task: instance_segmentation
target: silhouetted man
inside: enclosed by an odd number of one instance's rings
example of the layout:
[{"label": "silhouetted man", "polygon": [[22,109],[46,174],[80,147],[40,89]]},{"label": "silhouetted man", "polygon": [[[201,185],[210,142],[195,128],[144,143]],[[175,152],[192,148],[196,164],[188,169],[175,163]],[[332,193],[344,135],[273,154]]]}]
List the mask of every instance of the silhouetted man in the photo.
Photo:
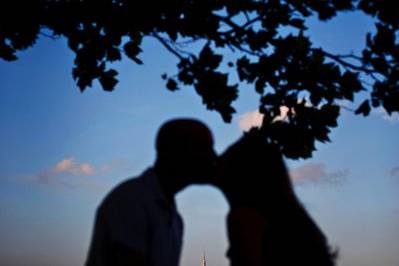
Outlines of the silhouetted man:
[{"label": "silhouetted man", "polygon": [[182,244],[183,222],[176,209],[174,197],[176,193],[191,184],[206,183],[212,176],[214,169],[215,154],[213,148],[213,139],[210,131],[204,124],[196,120],[188,119],[178,119],[169,121],[162,126],[157,135],[156,146],[157,153],[155,165],[144,172],[141,176],[126,181],[113,189],[98,208],[92,240],[86,263],[86,266],[109,266],[126,265],[142,266],[178,266]]}]

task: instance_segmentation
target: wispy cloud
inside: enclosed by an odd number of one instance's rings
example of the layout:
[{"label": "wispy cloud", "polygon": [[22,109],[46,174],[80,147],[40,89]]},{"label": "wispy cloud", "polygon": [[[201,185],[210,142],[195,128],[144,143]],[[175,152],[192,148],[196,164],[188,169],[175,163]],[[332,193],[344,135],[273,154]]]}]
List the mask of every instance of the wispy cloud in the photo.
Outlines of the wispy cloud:
[{"label": "wispy cloud", "polygon": [[98,168],[98,172],[102,174],[106,174],[113,171],[126,168],[127,162],[124,160],[120,159],[116,159],[105,163],[99,167]]},{"label": "wispy cloud", "polygon": [[[247,131],[253,127],[260,127],[262,124],[263,118],[263,114],[261,114],[258,110],[254,110],[243,114],[238,117],[238,125],[241,130],[246,131]],[[281,106],[280,109],[280,115],[275,118],[274,120],[283,120],[287,118],[287,113],[288,115],[289,108],[285,106]]]},{"label": "wispy cloud", "polygon": [[74,158],[70,158],[62,160],[55,165],[54,170],[56,173],[68,172],[75,175],[92,175],[95,173],[94,166],[88,163],[80,163],[76,162]]},{"label": "wispy cloud", "polygon": [[30,175],[34,182],[38,182],[44,184],[61,187],[72,188],[101,188],[105,186],[96,178],[87,178],[90,176],[99,176],[124,168],[125,164],[124,160],[113,160],[98,166],[88,162],[81,162],[72,157],[68,157],[57,162],[50,166],[46,169],[34,175]]},{"label": "wispy cloud", "polygon": [[95,168],[92,164],[84,162],[84,163],[77,162],[73,157],[71,157],[62,160],[56,163],[52,166],[38,174],[38,177],[39,181],[44,182],[48,182],[50,178],[53,178],[64,173],[70,174],[76,176],[81,176],[85,175],[87,176],[94,175],[96,172]]},{"label": "wispy cloud", "polygon": [[325,163],[308,163],[293,169],[290,173],[291,177],[294,182],[299,184],[311,182],[337,184],[341,184],[345,180],[349,173],[349,170],[347,169],[332,171],[327,171]]}]

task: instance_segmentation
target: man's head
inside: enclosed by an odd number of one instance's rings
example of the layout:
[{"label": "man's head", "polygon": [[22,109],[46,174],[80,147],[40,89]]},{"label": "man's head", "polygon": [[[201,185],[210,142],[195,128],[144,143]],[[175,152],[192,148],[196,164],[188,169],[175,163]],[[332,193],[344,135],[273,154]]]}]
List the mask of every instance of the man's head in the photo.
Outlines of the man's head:
[{"label": "man's head", "polygon": [[198,120],[190,119],[175,119],[169,121],[162,125],[157,135],[156,144],[157,156],[155,165],[157,173],[160,177],[164,186],[167,186],[169,192],[175,193],[188,185],[193,184],[208,183],[213,176],[214,168],[216,157],[213,147],[213,138],[211,133],[207,126]]}]

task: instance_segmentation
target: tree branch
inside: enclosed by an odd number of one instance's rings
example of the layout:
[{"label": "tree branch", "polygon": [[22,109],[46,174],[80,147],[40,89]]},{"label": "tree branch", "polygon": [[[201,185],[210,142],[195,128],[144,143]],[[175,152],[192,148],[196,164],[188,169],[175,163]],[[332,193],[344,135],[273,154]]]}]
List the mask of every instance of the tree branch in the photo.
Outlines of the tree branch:
[{"label": "tree branch", "polygon": [[232,28],[233,29],[224,33],[223,34],[231,32],[233,32],[234,29],[238,31],[243,31],[243,28],[239,25],[233,22],[230,18],[217,15],[214,16],[218,18],[218,19],[226,24]]},{"label": "tree branch", "polygon": [[[184,50],[183,47],[188,44],[189,44],[189,41],[185,42],[184,44],[182,43],[178,43],[168,39],[163,39],[168,45],[178,53],[183,54],[190,56],[194,56],[195,55],[189,52]],[[192,43],[199,39],[192,39],[191,42]]]},{"label": "tree branch", "polygon": [[359,71],[366,72],[364,73],[371,74],[376,72],[372,69],[367,68],[363,66],[357,66],[343,60],[343,58],[347,58],[350,56],[348,55],[343,55],[345,56],[331,54],[323,50],[320,50],[323,54],[324,55],[329,58],[332,59],[343,66],[349,68]]},{"label": "tree branch", "polygon": [[353,114],[356,110],[352,108],[345,106],[346,105],[336,103],[338,107],[339,106],[341,108],[347,110],[345,111],[353,112]]},{"label": "tree branch", "polygon": [[41,31],[40,30],[39,35],[49,38],[53,40],[57,40],[61,37],[58,36],[55,36],[45,33]]},{"label": "tree branch", "polygon": [[164,38],[163,38],[156,33],[153,32],[153,33],[148,36],[150,36],[154,37],[156,39],[169,51],[181,60],[185,59],[184,58],[184,57],[171,47]]},{"label": "tree branch", "polygon": [[249,26],[259,20],[261,20],[259,19],[263,16],[258,16],[254,18],[253,19],[248,21],[243,25],[241,26],[244,28],[248,27]]},{"label": "tree branch", "polygon": [[320,50],[325,56],[335,61],[340,64],[346,68],[350,68],[350,69],[366,73],[376,81],[380,81],[375,75],[375,74],[379,74],[376,70],[368,68],[364,66],[358,66],[350,63],[342,59],[345,58],[351,58],[361,60],[361,58],[354,55],[335,55],[327,52],[323,50]]}]

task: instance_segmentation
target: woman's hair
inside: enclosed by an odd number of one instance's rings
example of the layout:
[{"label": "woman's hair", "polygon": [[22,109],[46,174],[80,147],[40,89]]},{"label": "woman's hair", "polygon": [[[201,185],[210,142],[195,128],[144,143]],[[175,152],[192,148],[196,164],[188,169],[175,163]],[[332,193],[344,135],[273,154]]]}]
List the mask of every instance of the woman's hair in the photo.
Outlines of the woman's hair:
[{"label": "woman's hair", "polygon": [[219,186],[229,199],[235,203],[252,204],[263,206],[268,203],[272,204],[276,204],[276,200],[279,202],[293,199],[294,195],[291,181],[281,153],[278,148],[274,145],[266,143],[261,137],[255,134],[248,133],[241,138],[227,149],[220,157],[220,164],[222,174],[219,178],[220,181]]},{"label": "woman's hair", "polygon": [[[220,157],[221,176],[219,178],[219,186],[232,206],[248,206],[256,208],[267,217],[269,223],[272,219],[274,237],[271,236],[273,244],[271,249],[273,254],[292,254],[293,258],[303,262],[309,258],[309,265],[317,265],[321,266],[334,265],[334,261],[337,254],[331,251],[324,235],[308,214],[296,197],[282,154],[276,146],[265,142],[262,138],[255,134],[246,134],[227,149]],[[279,261],[291,260],[287,257],[273,255],[266,258],[275,263],[271,265],[295,265],[280,263]],[[310,255],[308,248],[315,252]],[[281,245],[276,243],[283,241]],[[276,246],[282,247],[276,249]]]}]

